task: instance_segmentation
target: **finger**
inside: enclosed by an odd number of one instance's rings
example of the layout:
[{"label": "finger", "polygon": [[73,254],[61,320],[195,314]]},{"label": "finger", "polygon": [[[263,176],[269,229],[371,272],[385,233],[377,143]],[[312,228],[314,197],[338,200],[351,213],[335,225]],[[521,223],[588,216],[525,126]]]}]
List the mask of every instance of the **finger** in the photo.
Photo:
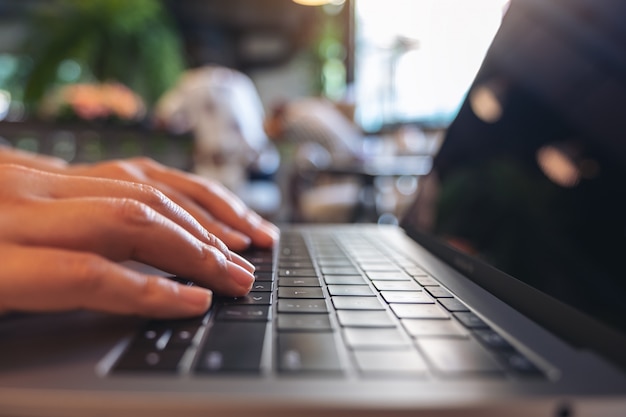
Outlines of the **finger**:
[{"label": "finger", "polygon": [[250,209],[236,196],[224,187],[213,181],[165,167],[149,161],[141,161],[144,166],[144,172],[153,180],[178,190],[191,198],[218,220],[230,227],[249,236],[256,245],[267,247],[272,245],[277,240],[279,233],[277,228]]},{"label": "finger", "polygon": [[[14,245],[2,245],[2,268],[0,276],[0,311],[62,311],[80,309],[85,309],[122,314],[133,314],[158,318],[175,318],[196,316],[202,314],[209,308],[212,298],[212,291],[199,287],[191,287],[179,284],[162,277],[146,275],[133,271],[96,255],[48,248],[31,248]],[[36,258],[38,262],[28,261]]]},{"label": "finger", "polygon": [[[55,198],[88,197],[107,197],[132,198],[146,204],[184,228],[202,241],[218,248],[229,260],[233,260],[232,254],[226,245],[212,231],[222,232],[219,227],[213,227],[209,230],[202,226],[192,215],[155,188],[149,185],[110,179],[86,177],[74,177],[50,174],[34,171],[30,171],[21,175],[30,175],[34,178],[28,184],[32,184],[31,191],[36,191],[40,194]],[[240,250],[246,248],[249,244],[249,240],[238,233],[234,232],[230,234],[221,233],[230,238],[228,243],[232,245],[233,250]],[[240,257],[233,259],[237,264],[249,270],[252,265]],[[198,215],[202,215],[202,210],[198,208]],[[234,233],[242,238],[237,239]]]},{"label": "finger", "polygon": [[67,176],[36,171],[28,170],[20,174],[24,177],[28,176],[29,191],[43,197],[56,198],[89,197],[100,197],[129,198],[142,202],[180,225],[200,240],[217,246],[226,256],[230,256],[227,247],[213,236],[190,214],[154,187],[148,185],[118,180],[76,176]]},{"label": "finger", "polygon": [[232,250],[239,251],[243,250],[249,247],[251,242],[251,238],[240,232],[233,229],[221,222],[214,219],[206,210],[201,207],[194,201],[179,192],[165,185],[161,184],[157,186],[174,202],[184,209],[191,215],[208,231],[216,236],[226,244],[226,246]]},{"label": "finger", "polygon": [[[5,228],[2,235],[14,242],[32,246],[49,246],[96,253],[116,261],[132,259],[154,266],[162,270],[191,279],[222,294],[236,296],[246,295],[255,279],[247,267],[241,267],[241,259],[229,260],[218,247],[218,240],[209,244],[201,241],[171,220],[136,200],[107,198],[77,198],[75,199],[49,200],[35,202],[20,210],[12,219],[17,226]],[[48,213],[44,219],[40,213]]]}]

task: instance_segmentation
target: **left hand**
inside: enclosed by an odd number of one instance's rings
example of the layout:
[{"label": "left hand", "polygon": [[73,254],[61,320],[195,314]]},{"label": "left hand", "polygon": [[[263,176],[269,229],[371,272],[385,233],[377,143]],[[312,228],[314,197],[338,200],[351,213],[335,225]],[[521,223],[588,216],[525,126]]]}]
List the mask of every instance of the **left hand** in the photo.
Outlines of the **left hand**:
[{"label": "left hand", "polygon": [[64,174],[116,179],[149,185],[155,187],[188,212],[205,228],[220,239],[231,249],[236,251],[245,249],[251,244],[261,247],[269,247],[277,240],[279,233],[278,228],[247,207],[240,199],[218,182],[162,165],[148,158],[134,158],[132,159],[107,161],[93,164],[83,164],[69,165],[63,170]]}]

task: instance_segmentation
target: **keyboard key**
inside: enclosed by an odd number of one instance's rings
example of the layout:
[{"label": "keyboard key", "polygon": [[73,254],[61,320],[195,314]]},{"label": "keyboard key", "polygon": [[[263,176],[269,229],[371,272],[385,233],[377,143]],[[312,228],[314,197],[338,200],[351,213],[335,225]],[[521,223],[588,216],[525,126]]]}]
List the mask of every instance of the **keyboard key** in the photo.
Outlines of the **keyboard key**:
[{"label": "keyboard key", "polygon": [[269,292],[273,291],[274,286],[272,281],[256,281],[253,285],[251,290],[255,292]]},{"label": "keyboard key", "polygon": [[397,328],[358,328],[348,327],[343,329],[344,338],[349,348],[356,349],[383,348],[404,348],[412,346],[411,341]]},{"label": "keyboard key", "polygon": [[502,371],[503,369],[493,356],[474,340],[470,338],[466,339],[441,338],[423,338],[417,340],[417,344],[428,360],[438,371],[447,374],[453,374],[473,372],[484,373],[490,373]]},{"label": "keyboard key", "polygon": [[471,312],[458,312],[453,314],[462,324],[468,328],[473,329],[480,329],[490,327],[486,323],[475,314]]},{"label": "keyboard key", "polygon": [[429,286],[425,287],[425,289],[430,295],[436,298],[452,298],[454,297],[449,291],[444,288],[440,286]]},{"label": "keyboard key", "polygon": [[270,282],[274,280],[274,276],[273,273],[267,272],[260,272],[256,271],[258,272],[254,272],[255,282]]},{"label": "keyboard key", "polygon": [[410,376],[425,374],[427,371],[427,365],[422,357],[414,350],[405,350],[395,351],[383,350],[385,351],[358,350],[353,353],[358,369],[365,374],[383,374],[406,375],[412,375]]},{"label": "keyboard key", "polygon": [[317,272],[313,269],[279,269],[278,275],[281,277],[299,277],[297,278],[306,277],[317,277]]},{"label": "keyboard key", "polygon": [[319,279],[316,277],[306,277],[302,278],[286,277],[280,277],[278,281],[278,287],[320,287],[321,285]]},{"label": "keyboard key", "polygon": [[370,261],[360,261],[359,265],[361,269],[367,272],[376,272],[374,271],[383,272],[390,272],[399,273],[403,271],[397,266],[390,262]]},{"label": "keyboard key", "polygon": [[256,266],[273,265],[273,256],[272,252],[268,250],[269,251],[247,251],[241,254],[242,256],[254,265]]},{"label": "keyboard key", "polygon": [[343,276],[339,275],[340,276],[332,275],[324,275],[324,281],[329,285],[362,285],[366,283],[365,279],[359,275],[347,275]]},{"label": "keyboard key", "polygon": [[387,311],[350,310],[337,310],[337,317],[340,324],[345,327],[395,327],[396,325]]},{"label": "keyboard key", "polygon": [[405,269],[408,274],[414,277],[421,276],[426,276],[428,275],[423,269],[413,265],[409,266],[406,266]]},{"label": "keyboard key", "polygon": [[412,278],[422,286],[424,287],[431,286],[439,286],[439,282],[437,281],[433,278],[429,276],[415,276]]},{"label": "keyboard key", "polygon": [[418,285],[415,281],[374,281],[372,282],[376,289],[380,291],[422,291],[422,287]]},{"label": "keyboard key", "polygon": [[513,351],[514,347],[505,339],[500,335],[494,331],[490,329],[480,329],[473,332],[478,338],[478,340],[484,343],[488,348],[500,351]]},{"label": "keyboard key", "polygon": [[282,313],[277,315],[277,328],[282,331],[288,330],[295,331],[300,331],[304,330],[309,331],[321,331],[319,330],[327,331],[332,330],[332,327],[329,316],[325,314],[290,314]]},{"label": "keyboard key", "polygon": [[403,272],[393,272],[375,271],[370,272],[365,273],[369,279],[373,281],[406,281],[412,279],[408,275]]},{"label": "keyboard key", "polygon": [[352,267],[353,264],[348,258],[342,257],[340,258],[317,258],[316,261],[320,267]]},{"label": "keyboard key", "polygon": [[420,319],[446,319],[451,316],[441,307],[435,304],[390,304],[391,308],[399,319],[403,319],[407,318]]},{"label": "keyboard key", "polygon": [[170,329],[165,325],[160,323],[149,323],[135,338],[133,343],[142,345],[148,347],[156,347],[157,341],[161,339],[166,332],[169,332]]},{"label": "keyboard key", "polygon": [[[310,258],[307,247],[303,243],[299,244],[293,244],[293,243],[288,246],[281,247],[280,252],[281,258],[286,257],[290,259],[308,259]],[[282,243],[287,243],[286,241]]]},{"label": "keyboard key", "polygon": [[309,372],[334,373],[341,372],[343,368],[338,354],[333,333],[327,333],[319,332],[307,333],[299,332],[295,333],[289,332],[280,332],[277,339],[278,345],[278,368],[280,372],[287,373]]},{"label": "keyboard key", "polygon": [[375,296],[375,294],[371,288],[367,285],[329,285],[328,290],[331,296]]},{"label": "keyboard key", "polygon": [[322,288],[310,287],[278,287],[278,298],[305,299],[320,299],[324,298],[324,294]]},{"label": "keyboard key", "polygon": [[269,292],[251,292],[246,295],[241,297],[217,297],[216,301],[223,305],[270,305],[271,303],[272,294]]},{"label": "keyboard key", "polygon": [[543,375],[542,371],[536,366],[527,358],[518,352],[514,351],[508,352],[503,352],[498,355],[503,361],[507,367],[515,373],[522,376],[538,377]]},{"label": "keyboard key", "polygon": [[168,349],[169,348],[174,346],[183,347],[189,346],[192,343],[193,339],[198,331],[199,327],[197,326],[188,325],[186,326],[180,326],[172,330],[172,333],[167,344]]},{"label": "keyboard key", "polygon": [[269,306],[243,305],[227,305],[219,308],[216,316],[216,320],[223,321],[268,321],[270,312]]},{"label": "keyboard key", "polygon": [[256,263],[254,264],[255,268],[255,271],[258,272],[266,272],[270,273],[274,271],[274,269],[273,264],[260,264]]},{"label": "keyboard key", "polygon": [[337,310],[385,310],[385,309],[381,301],[376,297],[362,297],[340,296],[336,296],[331,298],[334,305]]},{"label": "keyboard key", "polygon": [[322,267],[321,270],[322,274],[327,275],[358,275],[359,271],[354,267]]},{"label": "keyboard key", "polygon": [[381,295],[387,303],[401,303],[424,304],[434,304],[434,299],[430,296],[424,292],[420,291],[411,291],[407,292],[395,291],[382,291]]},{"label": "keyboard key", "polygon": [[198,372],[207,373],[232,372],[250,372],[255,373],[260,371],[261,357],[266,329],[266,323],[244,322],[222,323],[215,324],[210,328],[196,368]]},{"label": "keyboard key", "polygon": [[469,334],[467,330],[454,320],[428,319],[402,319],[401,322],[404,327],[410,335],[415,338],[422,337],[467,337]]},{"label": "keyboard key", "polygon": [[280,299],[277,303],[277,309],[279,313],[328,313],[328,308],[324,299],[319,300],[313,299]]},{"label": "keyboard key", "polygon": [[145,349],[145,347],[135,346],[131,346],[123,355],[114,367],[115,371],[135,371],[139,372],[150,371],[173,373],[177,372],[178,365],[183,356],[186,351],[186,347],[163,350],[151,349]]},{"label": "keyboard key", "polygon": [[469,310],[465,304],[464,304],[460,301],[454,298],[442,298],[438,300],[440,304],[444,306],[448,311],[453,312],[468,312]]},{"label": "keyboard key", "polygon": [[279,267],[282,269],[287,269],[291,270],[298,269],[308,269],[306,270],[314,269],[313,264],[312,262],[308,261],[283,261],[279,263]]},{"label": "keyboard key", "polygon": [[176,344],[180,347],[184,347],[188,346],[200,327],[203,325],[204,317],[197,317],[199,318],[185,319],[161,320],[154,320],[149,323],[142,332],[138,334],[133,343],[137,344],[141,343],[145,346],[152,346],[162,350],[166,347],[168,348]]}]

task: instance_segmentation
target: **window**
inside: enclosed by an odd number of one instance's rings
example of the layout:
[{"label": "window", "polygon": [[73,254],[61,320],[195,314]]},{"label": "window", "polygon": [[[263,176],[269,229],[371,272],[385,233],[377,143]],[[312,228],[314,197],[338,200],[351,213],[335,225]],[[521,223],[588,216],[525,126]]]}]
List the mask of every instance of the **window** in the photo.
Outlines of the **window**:
[{"label": "window", "polygon": [[354,89],[357,121],[366,131],[375,131],[386,125],[405,122],[419,122],[444,126],[451,121],[463,99],[501,22],[507,0],[355,0],[356,41],[355,50],[355,82]]}]

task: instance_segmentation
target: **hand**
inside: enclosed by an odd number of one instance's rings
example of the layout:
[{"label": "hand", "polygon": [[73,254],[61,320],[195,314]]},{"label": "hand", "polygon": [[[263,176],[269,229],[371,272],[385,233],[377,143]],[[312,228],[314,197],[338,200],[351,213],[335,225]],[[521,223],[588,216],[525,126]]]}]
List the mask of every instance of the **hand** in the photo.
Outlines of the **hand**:
[{"label": "hand", "polygon": [[193,216],[206,229],[217,236],[232,250],[243,250],[251,244],[262,247],[270,247],[278,237],[278,229],[249,208],[236,196],[217,182],[164,166],[148,158],[137,158],[125,160],[116,160],[93,164],[69,165],[64,172],[68,174],[116,179],[150,185],[158,189]]},{"label": "hand", "polygon": [[[156,317],[179,317],[197,315],[207,310],[211,301],[212,292],[199,286],[187,287],[161,277],[139,273],[120,265],[118,261],[133,259],[190,279],[221,294],[235,296],[246,295],[253,283],[252,266],[242,258],[230,252],[220,240],[208,232],[193,216],[152,186],[123,181],[56,174],[6,164],[0,166],[0,287],[0,311],[45,311],[78,309],[83,308],[118,313],[146,315]],[[269,237],[257,229],[264,223],[256,222],[247,211],[239,207],[230,210],[226,208],[229,197],[212,190],[213,194],[201,200],[212,209],[225,211],[221,218],[231,221],[237,216],[248,219],[247,229],[259,242],[269,242]],[[165,184],[179,184],[185,190],[201,185],[176,175],[167,177],[168,170],[155,169],[157,178],[163,175]]]},{"label": "hand", "polygon": [[237,197],[218,183],[201,177],[164,166],[148,158],[139,158],[123,160],[115,160],[91,164],[69,164],[60,159],[4,147],[0,146],[0,163],[12,163],[45,171],[65,174],[116,179],[140,183],[154,186],[190,213],[208,230],[220,238],[233,250],[243,250],[251,243],[261,247],[271,246],[278,237],[278,229],[251,210]]}]

